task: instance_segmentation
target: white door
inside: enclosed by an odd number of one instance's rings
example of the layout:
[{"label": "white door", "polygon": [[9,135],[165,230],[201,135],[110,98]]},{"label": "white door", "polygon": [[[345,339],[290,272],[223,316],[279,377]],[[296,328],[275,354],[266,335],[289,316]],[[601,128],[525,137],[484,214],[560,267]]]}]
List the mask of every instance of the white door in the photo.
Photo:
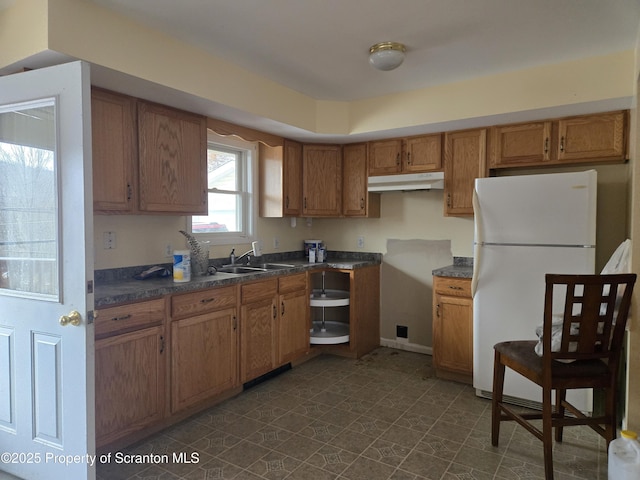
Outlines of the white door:
[{"label": "white door", "polygon": [[89,65],[79,62],[0,77],[0,469],[24,479],[67,479],[82,480],[96,477],[91,455],[95,453],[93,359],[93,326],[89,320],[93,314],[92,213],[91,186],[90,96]]}]

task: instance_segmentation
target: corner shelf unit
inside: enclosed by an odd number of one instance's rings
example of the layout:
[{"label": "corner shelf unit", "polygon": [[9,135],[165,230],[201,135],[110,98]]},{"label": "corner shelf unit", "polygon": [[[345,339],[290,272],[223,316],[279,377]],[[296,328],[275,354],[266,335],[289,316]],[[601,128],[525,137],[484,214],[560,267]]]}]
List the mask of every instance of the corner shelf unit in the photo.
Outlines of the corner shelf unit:
[{"label": "corner shelf unit", "polygon": [[[348,343],[350,339],[350,328],[349,317],[350,295],[349,290],[325,288],[327,281],[327,272],[323,271],[317,275],[321,275],[321,288],[312,288],[310,298],[311,314],[310,345],[331,345]],[[331,277],[329,283],[334,283],[335,278]],[[338,275],[343,277],[346,275],[338,273]],[[347,286],[349,279],[347,274]]]}]

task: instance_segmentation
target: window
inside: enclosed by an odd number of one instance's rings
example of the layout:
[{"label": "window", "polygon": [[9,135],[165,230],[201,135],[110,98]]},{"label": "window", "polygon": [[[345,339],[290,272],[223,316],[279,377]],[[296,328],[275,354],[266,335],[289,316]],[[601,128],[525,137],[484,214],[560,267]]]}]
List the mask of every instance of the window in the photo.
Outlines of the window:
[{"label": "window", "polygon": [[249,243],[254,239],[255,231],[254,213],[256,210],[254,180],[254,164],[256,160],[256,148],[254,144],[240,140],[223,137],[210,133],[207,154],[208,196],[208,216],[192,216],[191,221],[191,232],[197,235],[200,239],[209,241],[213,244]]},{"label": "window", "polygon": [[4,106],[0,111],[0,210],[0,290],[3,294],[32,297],[50,300],[59,300],[59,260],[58,193],[56,143],[56,104],[53,98],[16,105]]}]

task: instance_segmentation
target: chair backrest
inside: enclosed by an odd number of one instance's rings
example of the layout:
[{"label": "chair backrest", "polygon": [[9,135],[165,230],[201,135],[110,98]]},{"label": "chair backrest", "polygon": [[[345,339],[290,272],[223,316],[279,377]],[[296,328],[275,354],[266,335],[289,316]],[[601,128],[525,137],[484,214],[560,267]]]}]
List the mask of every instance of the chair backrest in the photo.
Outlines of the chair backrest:
[{"label": "chair backrest", "polygon": [[[546,274],[546,282],[543,339],[543,355],[548,361],[561,359],[570,360],[606,359],[617,364],[619,357],[630,307],[632,293],[637,274],[586,275]],[[554,317],[554,298],[557,307],[559,289],[564,291],[562,311],[562,332],[560,349],[551,350],[552,325]]]}]

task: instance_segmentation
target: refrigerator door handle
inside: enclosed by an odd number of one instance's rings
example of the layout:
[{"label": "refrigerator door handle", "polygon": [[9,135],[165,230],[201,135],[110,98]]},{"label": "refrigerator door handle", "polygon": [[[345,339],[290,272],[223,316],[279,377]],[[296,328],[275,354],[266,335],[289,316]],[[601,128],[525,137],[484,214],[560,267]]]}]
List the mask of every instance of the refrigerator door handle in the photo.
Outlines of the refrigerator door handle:
[{"label": "refrigerator door handle", "polygon": [[478,273],[480,266],[481,258],[481,248],[482,240],[481,236],[482,228],[482,219],[477,192],[474,187],[472,199],[472,203],[475,217],[475,223],[474,221],[475,229],[474,233],[475,239],[474,244],[473,271],[471,285],[471,293],[472,299],[475,294],[477,288],[478,278]]}]

